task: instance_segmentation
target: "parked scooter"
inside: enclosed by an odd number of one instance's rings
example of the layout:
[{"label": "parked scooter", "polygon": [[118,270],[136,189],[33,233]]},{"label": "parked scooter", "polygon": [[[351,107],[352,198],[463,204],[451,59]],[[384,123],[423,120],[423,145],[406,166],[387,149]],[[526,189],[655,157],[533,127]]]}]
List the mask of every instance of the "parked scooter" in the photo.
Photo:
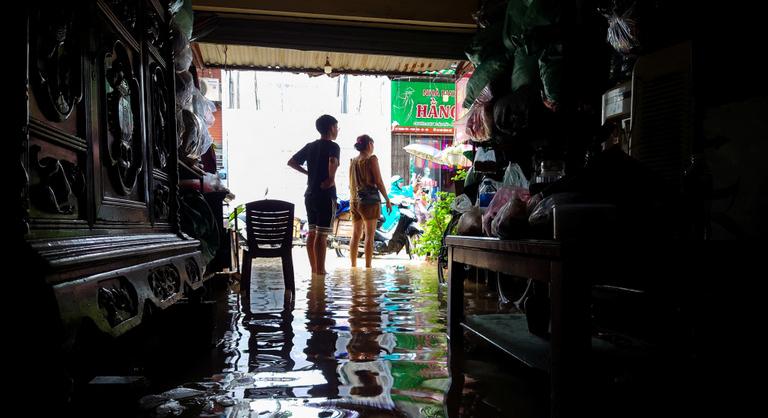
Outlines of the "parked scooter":
[{"label": "parked scooter", "polygon": [[[413,258],[414,243],[423,232],[418,226],[415,215],[412,209],[412,199],[401,196],[395,196],[390,198],[393,205],[391,212],[387,212],[385,203],[383,204],[374,237],[374,254],[379,255],[391,253],[398,253],[405,248],[409,258]],[[345,257],[344,249],[349,249],[350,237],[346,236],[337,236],[328,244],[334,248],[338,257]],[[364,237],[361,237],[358,251],[362,254],[364,250]],[[337,217],[348,211],[348,204],[346,208],[337,212]],[[341,203],[340,208],[346,206]]]},{"label": "parked scooter", "polygon": [[413,200],[405,197],[396,196],[391,199],[393,206],[392,214],[397,217],[397,221],[389,224],[395,226],[389,230],[384,230],[386,209],[384,205],[374,236],[374,254],[379,254],[398,253],[405,247],[407,253],[410,259],[413,259],[414,242],[424,233],[418,226],[416,215],[412,209],[413,205]]}]

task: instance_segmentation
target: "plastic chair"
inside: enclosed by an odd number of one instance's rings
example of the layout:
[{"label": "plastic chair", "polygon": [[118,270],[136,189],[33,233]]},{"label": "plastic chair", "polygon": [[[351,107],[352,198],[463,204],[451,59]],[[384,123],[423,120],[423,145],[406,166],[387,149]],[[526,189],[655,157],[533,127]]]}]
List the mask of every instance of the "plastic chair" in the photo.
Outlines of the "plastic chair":
[{"label": "plastic chair", "polygon": [[252,258],[263,257],[270,258],[281,257],[282,265],[285,287],[295,293],[294,273],[292,259],[292,251],[294,212],[294,203],[277,200],[260,200],[246,204],[246,220],[247,242],[248,249],[244,251],[242,273],[244,289],[250,289],[251,268]]}]

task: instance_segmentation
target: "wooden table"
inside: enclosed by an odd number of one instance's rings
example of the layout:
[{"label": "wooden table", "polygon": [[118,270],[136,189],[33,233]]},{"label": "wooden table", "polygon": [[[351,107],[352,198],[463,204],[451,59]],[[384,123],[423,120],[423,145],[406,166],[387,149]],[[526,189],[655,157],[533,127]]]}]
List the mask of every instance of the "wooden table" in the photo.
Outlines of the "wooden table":
[{"label": "wooden table", "polygon": [[[555,241],[511,240],[477,237],[449,236],[445,241],[448,248],[449,274],[449,316],[448,320],[452,383],[450,397],[460,391],[463,384],[463,331],[467,330],[485,339],[503,351],[530,366],[549,372],[551,380],[551,417],[576,416],[581,409],[579,391],[588,368],[586,360],[591,347],[589,308],[590,281],[585,269],[590,267],[583,256],[585,249]],[[464,316],[464,265],[500,272],[506,275],[535,279],[549,284],[551,304],[551,336],[548,340],[529,333],[524,315],[482,315]]]}]

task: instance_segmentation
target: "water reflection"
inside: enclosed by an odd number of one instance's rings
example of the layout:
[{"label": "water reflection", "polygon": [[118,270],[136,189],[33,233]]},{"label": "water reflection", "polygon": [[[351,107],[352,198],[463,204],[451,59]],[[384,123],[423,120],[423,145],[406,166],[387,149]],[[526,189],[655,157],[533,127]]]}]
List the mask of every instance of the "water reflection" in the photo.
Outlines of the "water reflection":
[{"label": "water reflection", "polygon": [[305,330],[301,333],[305,336],[306,344],[304,351],[307,360],[313,364],[315,369],[320,370],[325,379],[325,383],[309,387],[307,394],[313,397],[337,398],[338,394],[339,381],[336,371],[337,364],[336,357],[338,336],[336,331],[337,321],[334,317],[334,313],[330,308],[334,306],[333,295],[329,293],[330,289],[326,287],[326,279],[324,275],[312,275],[307,293],[307,302],[305,314],[306,319]]},{"label": "water reflection", "polygon": [[[209,416],[206,411],[222,411],[217,416],[237,417],[241,416],[374,417],[403,417],[443,416],[443,401],[449,383],[447,367],[447,343],[445,333],[445,306],[441,306],[436,278],[432,269],[421,271],[409,268],[339,269],[327,276],[296,273],[297,295],[284,291],[279,265],[260,260],[253,268],[253,283],[247,294],[230,298],[231,328],[219,349],[229,353],[219,375],[200,379],[216,382],[220,389],[207,392],[196,404],[214,404],[216,408],[194,408],[191,400],[179,400],[187,407],[183,416]],[[227,395],[229,406],[218,402],[214,396]]]}]

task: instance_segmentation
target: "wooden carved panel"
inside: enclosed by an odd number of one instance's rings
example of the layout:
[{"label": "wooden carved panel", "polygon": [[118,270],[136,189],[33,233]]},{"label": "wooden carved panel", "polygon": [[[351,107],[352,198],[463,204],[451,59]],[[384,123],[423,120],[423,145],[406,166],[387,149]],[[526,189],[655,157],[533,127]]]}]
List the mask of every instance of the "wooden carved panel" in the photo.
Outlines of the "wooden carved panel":
[{"label": "wooden carved panel", "polygon": [[165,23],[152,5],[147,4],[144,11],[144,32],[145,40],[147,41],[156,48],[161,51],[166,44],[168,36],[168,29]]},{"label": "wooden carved panel", "polygon": [[144,164],[141,122],[141,92],[138,74],[134,71],[132,51],[120,40],[113,42],[112,48],[104,57],[105,82],[108,134],[102,159],[109,169],[109,173],[116,191],[123,195],[130,195],[136,188],[137,184],[141,179],[141,175]]},{"label": "wooden carved panel", "polygon": [[201,274],[200,269],[195,259],[190,258],[185,261],[185,268],[190,282],[193,283],[199,282],[202,278]]},{"label": "wooden carved panel", "polygon": [[59,122],[66,120],[71,114],[82,97],[81,68],[81,49],[75,30],[75,12],[72,8],[61,7],[42,10],[31,20],[32,27],[30,31],[30,77],[38,105],[46,117],[52,121]]},{"label": "wooden carved panel", "polygon": [[31,174],[30,191],[30,198],[33,208],[41,212],[56,215],[78,215],[80,207],[86,196],[86,179],[76,160],[77,156],[60,156],[49,153],[43,153],[40,145],[35,144],[30,147],[30,170]]},{"label": "wooden carved panel", "polygon": [[152,291],[155,296],[162,301],[167,299],[174,295],[180,291],[181,281],[180,275],[175,266],[171,265],[166,265],[150,271],[148,279],[149,284]]},{"label": "wooden carved panel", "polygon": [[168,117],[170,108],[168,103],[169,91],[165,71],[159,64],[153,64],[150,68],[150,81],[151,111],[149,117],[151,141],[153,149],[155,169],[165,170],[168,164],[169,154],[169,150],[175,149],[169,145],[170,135],[168,134],[170,121]]},{"label": "wooden carved panel", "polygon": [[107,3],[112,11],[126,28],[134,34],[137,26],[138,6],[139,1],[133,0],[107,0]]},{"label": "wooden carved panel", "polygon": [[99,284],[98,297],[98,305],[100,310],[107,320],[110,325],[113,327],[138,314],[138,300],[136,291],[128,280],[123,276],[118,278],[104,281]]},{"label": "wooden carved panel", "polygon": [[169,187],[161,183],[156,183],[155,185],[153,197],[154,201],[153,205],[154,209],[154,216],[156,221],[167,221],[170,213],[170,191]]}]

